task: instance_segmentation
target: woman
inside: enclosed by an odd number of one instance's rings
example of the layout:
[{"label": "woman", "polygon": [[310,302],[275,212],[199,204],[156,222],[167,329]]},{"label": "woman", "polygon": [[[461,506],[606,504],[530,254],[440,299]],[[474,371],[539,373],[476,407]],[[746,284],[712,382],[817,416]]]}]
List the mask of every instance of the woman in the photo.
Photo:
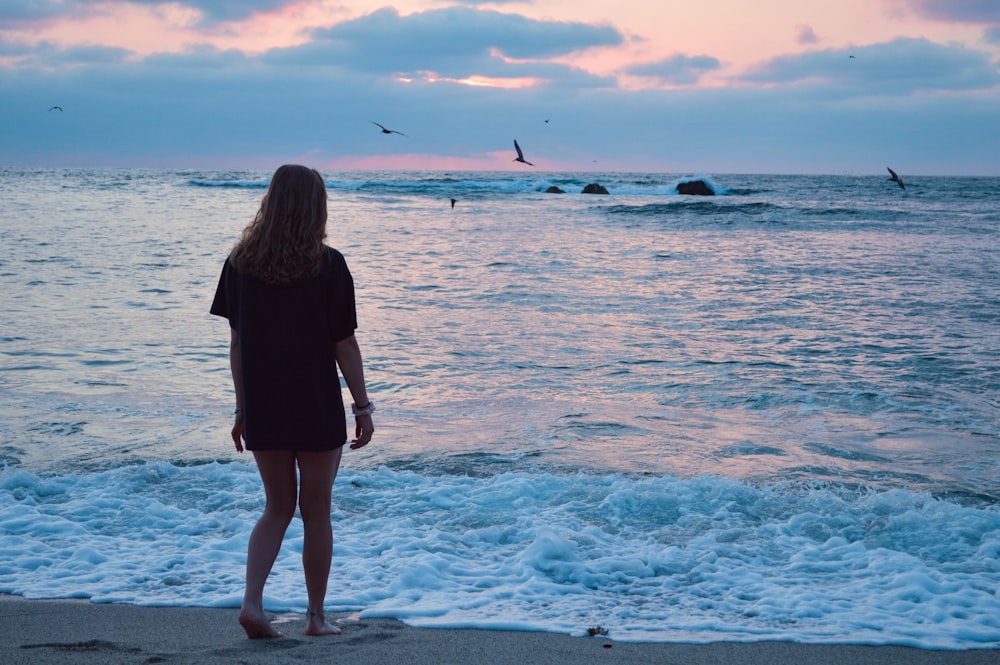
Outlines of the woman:
[{"label": "woman", "polygon": [[237,451],[252,451],[266,492],[266,506],[249,539],[245,591],[239,621],[250,639],[282,636],[269,623],[263,609],[263,589],[298,503],[304,529],[303,562],[308,600],[307,635],[340,634],[340,630],[325,621],[324,604],[332,556],[331,493],[347,437],[345,416],[337,365],[352,395],[356,435],[349,448],[358,449],[368,444],[374,431],[372,416],[374,405],[367,396],[362,358],[354,333],[357,326],[352,276],[341,253],[324,244],[327,217],[326,190],[321,174],[304,166],[284,165],[276,171],[254,220],[248,225],[224,265],[210,313],[228,318],[231,330],[230,363],[237,398],[232,436]]}]

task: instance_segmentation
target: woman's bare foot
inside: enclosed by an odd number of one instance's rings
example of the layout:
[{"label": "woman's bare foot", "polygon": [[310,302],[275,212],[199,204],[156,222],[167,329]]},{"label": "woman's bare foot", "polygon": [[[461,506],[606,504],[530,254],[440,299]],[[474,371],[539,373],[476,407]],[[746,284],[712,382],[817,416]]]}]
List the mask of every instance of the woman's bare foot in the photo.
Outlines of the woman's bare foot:
[{"label": "woman's bare foot", "polygon": [[255,639],[276,638],[283,637],[282,633],[275,630],[264,615],[255,613],[245,609],[240,611],[239,622],[245,631],[249,639]]},{"label": "woman's bare foot", "polygon": [[305,635],[312,636],[340,635],[342,632],[339,628],[326,622],[324,613],[320,612],[309,611],[307,614],[307,626],[304,632]]}]

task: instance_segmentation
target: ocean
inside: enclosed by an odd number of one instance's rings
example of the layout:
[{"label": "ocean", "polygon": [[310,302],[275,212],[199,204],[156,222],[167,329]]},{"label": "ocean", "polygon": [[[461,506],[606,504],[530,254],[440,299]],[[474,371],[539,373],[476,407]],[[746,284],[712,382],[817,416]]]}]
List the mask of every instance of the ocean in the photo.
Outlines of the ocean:
[{"label": "ocean", "polygon": [[[347,453],[334,489],[334,555],[327,609],[427,626],[547,631],[581,636],[597,625],[620,641],[788,640],[805,643],[896,644],[943,650],[1000,646],[1000,178],[905,177],[905,191],[880,175],[796,176],[719,174],[548,173],[527,169],[501,172],[329,172],[329,243],[343,252],[354,275],[369,392],[378,405],[373,444]],[[25,596],[173,606],[238,607],[242,596],[246,543],[264,497],[252,458],[235,452],[229,434],[233,404],[226,322],[207,313],[224,258],[260,203],[268,171],[1,169],[0,178],[0,592]],[[303,612],[307,605],[300,567],[302,524],[295,519],[265,592],[270,612]],[[695,174],[717,189],[713,197],[678,195],[676,184]],[[590,181],[608,188],[608,196],[580,193]]]}]

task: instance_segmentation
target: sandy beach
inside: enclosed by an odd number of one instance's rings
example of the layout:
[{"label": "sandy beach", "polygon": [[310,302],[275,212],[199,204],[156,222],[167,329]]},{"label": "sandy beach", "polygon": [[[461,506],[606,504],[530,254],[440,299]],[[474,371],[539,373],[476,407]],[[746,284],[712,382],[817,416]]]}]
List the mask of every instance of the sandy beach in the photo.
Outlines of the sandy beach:
[{"label": "sandy beach", "polygon": [[281,639],[249,641],[236,623],[236,610],[95,604],[82,600],[31,600],[5,595],[0,597],[0,662],[10,665],[80,663],[111,664],[196,663],[200,665],[289,663],[294,662],[342,662],[354,665],[382,665],[392,663],[492,665],[502,663],[530,663],[534,665],[675,663],[689,665],[729,663],[744,665],[766,664],[861,665],[993,665],[1000,657],[998,650],[936,651],[893,646],[805,645],[785,642],[688,644],[666,643],[621,643],[602,637],[574,637],[548,633],[412,628],[393,620],[369,620],[345,615],[337,617],[343,636],[310,639],[301,635],[303,617],[278,615],[274,624],[287,636]]}]

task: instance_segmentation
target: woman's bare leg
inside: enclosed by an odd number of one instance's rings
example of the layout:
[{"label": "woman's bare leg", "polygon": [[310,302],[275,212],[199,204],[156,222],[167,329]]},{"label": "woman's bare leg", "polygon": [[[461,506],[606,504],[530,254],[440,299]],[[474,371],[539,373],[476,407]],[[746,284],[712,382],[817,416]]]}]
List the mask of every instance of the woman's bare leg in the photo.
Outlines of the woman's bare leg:
[{"label": "woman's bare leg", "polygon": [[248,547],[245,595],[238,620],[250,639],[280,637],[281,633],[273,629],[266,617],[263,607],[263,589],[280,549],[283,538],[294,514],[296,503],[296,476],[295,453],[283,451],[255,451],[254,455],[266,494],[266,505],[263,513],[252,531]]},{"label": "woman's bare leg", "polygon": [[300,475],[299,508],[303,523],[304,535],[302,559],[307,591],[309,610],[305,635],[323,635],[340,634],[340,629],[327,623],[324,614],[324,605],[330,571],[332,554],[331,499],[332,485],[339,469],[342,450],[338,449],[333,451],[297,454]]}]

